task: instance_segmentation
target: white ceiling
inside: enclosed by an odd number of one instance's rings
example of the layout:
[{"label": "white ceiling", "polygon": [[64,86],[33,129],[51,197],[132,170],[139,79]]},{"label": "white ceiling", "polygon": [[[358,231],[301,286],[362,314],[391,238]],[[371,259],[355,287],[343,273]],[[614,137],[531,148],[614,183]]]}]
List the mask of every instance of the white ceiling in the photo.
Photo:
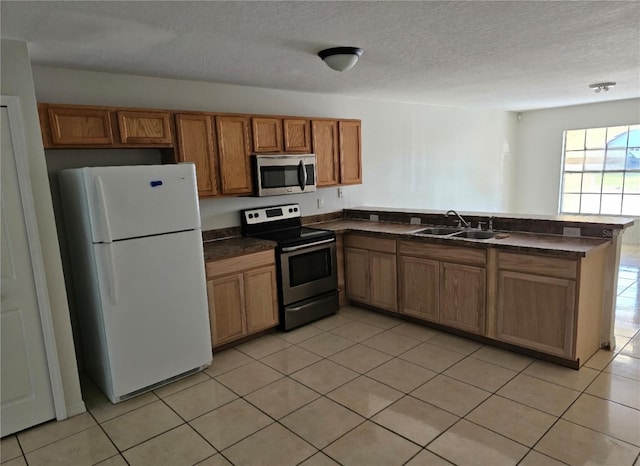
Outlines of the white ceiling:
[{"label": "white ceiling", "polygon": [[[471,107],[489,107],[517,111],[640,97],[640,1],[382,1],[228,1],[170,2],[44,1],[0,1],[1,37],[27,41],[33,64],[132,74],[166,77],[378,99]],[[359,46],[366,51],[355,68],[342,74],[328,68],[315,54],[324,47]],[[604,81],[618,82],[609,92],[593,93],[587,85]]]}]

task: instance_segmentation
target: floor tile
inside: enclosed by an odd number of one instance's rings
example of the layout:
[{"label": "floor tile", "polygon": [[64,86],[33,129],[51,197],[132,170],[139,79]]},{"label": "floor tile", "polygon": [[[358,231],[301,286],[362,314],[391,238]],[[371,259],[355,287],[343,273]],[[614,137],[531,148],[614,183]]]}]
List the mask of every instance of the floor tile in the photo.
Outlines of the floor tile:
[{"label": "floor tile", "polygon": [[[3,465],[4,466],[27,466],[27,464],[24,456],[19,456],[17,457],[2,463]],[[125,465],[123,466],[126,466],[126,462]]]},{"label": "floor tile", "polygon": [[630,356],[637,358],[640,358],[640,338],[634,337],[624,346],[620,353],[625,355]]},{"label": "floor tile", "polygon": [[237,395],[221,384],[214,380],[209,380],[186,389],[167,397],[164,401],[184,419],[188,421],[194,418],[219,407],[237,398]]},{"label": "floor tile", "polygon": [[471,354],[480,349],[483,345],[468,339],[446,333],[442,333],[429,340],[429,343],[465,355],[465,356]]},{"label": "floor tile", "polygon": [[108,420],[148,404],[159,401],[159,399],[153,392],[149,392],[116,404],[112,404],[103,394],[99,400],[94,398],[89,403],[85,398],[85,403],[86,407],[90,412],[98,423],[102,423]]},{"label": "floor tile", "polygon": [[359,373],[365,373],[391,359],[393,357],[387,354],[360,344],[357,344],[348,348],[329,357],[329,359]]},{"label": "floor tile", "polygon": [[307,350],[324,357],[327,357],[351,346],[355,343],[354,342],[345,338],[340,337],[331,333],[325,333],[304,341],[297,345]]},{"label": "floor tile", "polygon": [[523,371],[524,374],[548,381],[575,390],[582,391],[593,381],[598,374],[598,371],[583,366],[580,370],[576,370],[553,364],[542,361],[536,361]]},{"label": "floor tile", "polygon": [[221,454],[216,454],[196,464],[196,466],[234,466]]},{"label": "floor tile", "polygon": [[517,372],[492,364],[471,358],[466,358],[454,365],[443,373],[450,377],[488,391],[494,392],[504,385],[510,380],[516,376]]},{"label": "floor tile", "polygon": [[290,347],[267,356],[261,360],[261,362],[282,373],[288,375],[312,364],[320,360],[321,357],[298,346],[290,346]]},{"label": "floor tile", "polygon": [[309,324],[321,330],[326,331],[336,328],[347,323],[352,322],[352,319],[347,318],[340,315],[333,315]]},{"label": "floor tile", "polygon": [[423,343],[399,356],[401,358],[408,361],[428,369],[438,372],[442,372],[464,358],[464,355],[429,343]]},{"label": "floor tile", "polygon": [[615,336],[617,341],[618,336],[630,338],[634,337],[638,332],[638,325],[629,323],[616,321],[614,331]]},{"label": "floor tile", "polygon": [[216,380],[239,395],[243,396],[264,386],[282,377],[281,373],[257,361],[253,362],[216,377]]},{"label": "floor tile", "polygon": [[398,358],[395,358],[372,370],[365,375],[392,387],[404,393],[408,393],[437,375],[437,373]]},{"label": "floor tile", "polygon": [[386,330],[397,326],[405,322],[404,321],[396,318],[379,313],[374,311],[367,314],[359,319],[361,321],[366,323]]},{"label": "floor tile", "polygon": [[404,397],[374,416],[371,420],[408,439],[423,446],[430,442],[441,433],[458,421],[458,417],[434,406],[411,397]]},{"label": "floor tile", "polygon": [[616,355],[615,351],[600,349],[585,363],[585,367],[588,367],[599,371],[603,370]]},{"label": "floor tile", "polygon": [[640,359],[631,357],[623,354],[617,354],[615,357],[603,371],[608,372],[618,375],[640,381]]},{"label": "floor tile", "polygon": [[383,465],[387,466],[402,465],[420,450],[419,446],[371,422],[367,421],[342,437],[324,449],[325,453],[338,462],[345,465]]},{"label": "floor tile", "polygon": [[393,332],[407,337],[424,342],[440,334],[441,332],[431,328],[424,326],[406,322],[389,330]]},{"label": "floor tile", "polygon": [[247,364],[253,361],[252,358],[234,348],[219,352],[214,351],[212,364],[204,371],[212,377],[219,375]]},{"label": "floor tile", "polygon": [[423,448],[416,456],[414,456],[411,460],[404,465],[407,466],[449,466],[453,463],[451,463],[429,451]]},{"label": "floor tile", "polygon": [[560,416],[579,396],[580,392],[567,388],[539,379],[522,374],[520,374],[499,390],[497,394],[528,406],[545,412],[555,416]]},{"label": "floor tile", "polygon": [[289,378],[283,378],[256,391],[245,397],[245,399],[275,419],[279,419],[284,416],[318,398],[320,395],[314,391],[295,381]]},{"label": "floor tile", "polygon": [[116,455],[118,452],[107,436],[98,425],[58,441],[29,453],[26,456],[27,461],[30,466],[62,466],[87,464],[91,465]]},{"label": "floor tile", "polygon": [[255,359],[259,359],[264,357],[277,351],[281,351],[292,344],[273,335],[267,335],[233,347],[237,350]]},{"label": "floor tile", "polygon": [[356,342],[360,342],[384,331],[384,329],[367,323],[361,320],[357,321],[352,321],[346,324],[331,330],[331,333],[340,337]]},{"label": "floor tile", "polygon": [[343,384],[357,377],[359,374],[338,364],[328,360],[322,360],[289,376],[310,388],[320,393],[325,394]]},{"label": "floor tile", "polygon": [[281,466],[296,465],[316,453],[315,448],[279,424],[274,423],[227,449],[222,453],[236,466],[276,465]]},{"label": "floor tile", "polygon": [[568,464],[632,465],[640,449],[621,441],[561,419],[550,430],[535,447],[536,450],[558,460]]},{"label": "floor tile", "polygon": [[582,394],[577,400],[562,417],[564,419],[574,423],[591,429],[640,447],[640,411],[606,400],[586,394]]},{"label": "floor tile", "polygon": [[189,426],[184,424],[122,453],[130,466],[148,466],[155,465],[190,466],[216,453],[215,449],[211,447],[208,443]]},{"label": "floor tile", "polygon": [[218,450],[222,450],[256,432],[272,423],[274,421],[252,405],[242,399],[239,399],[206,414],[190,422],[190,425]]},{"label": "floor tile", "polygon": [[155,390],[154,391],[157,396],[161,398],[165,398],[170,395],[197,384],[203,382],[210,380],[210,377],[203,372],[199,372],[186,378],[181,379],[174,382],[168,385],[166,385]]},{"label": "floor tile", "polygon": [[363,422],[365,419],[337,403],[324,397],[322,397],[281,419],[281,423],[317,448],[323,448],[344,434]]},{"label": "floor tile", "polygon": [[159,401],[140,408],[108,421],[100,425],[120,451],[130,448],[155,436],[171,429],[183,423],[183,420],[163,402]]},{"label": "floor tile", "polygon": [[413,396],[459,416],[464,416],[492,394],[491,393],[442,375],[439,375],[412,392],[410,396]]},{"label": "floor tile", "polygon": [[307,325],[287,332],[280,332],[274,335],[292,344],[296,344],[315,336],[316,336],[324,332],[318,328],[311,325]]},{"label": "floor tile", "polygon": [[389,330],[376,335],[362,342],[362,344],[375,349],[386,353],[395,356],[399,355],[420,344],[420,341],[408,337]]},{"label": "floor tile", "polygon": [[300,466],[340,466],[340,465],[323,453],[319,452],[314,455],[300,464]]},{"label": "floor tile", "polygon": [[509,369],[520,372],[535,360],[534,359],[517,353],[489,346],[484,346],[472,354],[471,357],[477,359],[487,362]]},{"label": "floor tile", "polygon": [[461,420],[428,446],[429,450],[456,464],[501,465],[515,465],[528,452],[527,448],[502,436],[467,421]]},{"label": "floor tile", "polygon": [[61,421],[52,421],[16,434],[24,453],[32,451],[45,445],[49,444],[78,432],[82,431],[97,425],[92,416],[87,412],[75,416]]},{"label": "floor tile", "polygon": [[327,394],[328,397],[346,407],[367,418],[372,416],[403,396],[402,393],[386,385],[364,376],[361,376]]},{"label": "floor tile", "polygon": [[531,447],[539,440],[557,419],[556,417],[502,397],[493,395],[464,418],[518,442]]},{"label": "floor tile", "polygon": [[585,392],[592,395],[609,400],[640,410],[640,382],[610,373],[604,372],[598,376]]},{"label": "floor tile", "polygon": [[565,464],[550,457],[534,450],[530,450],[529,452],[523,459],[519,464],[519,466],[564,466]]},{"label": "floor tile", "polygon": [[22,455],[23,453],[15,435],[11,435],[4,438],[0,441],[0,461],[3,463],[7,461]]},{"label": "floor tile", "polygon": [[124,458],[121,454],[118,454],[96,464],[96,466],[129,466],[125,459]]},{"label": "floor tile", "polygon": [[340,308],[338,315],[354,320],[358,320],[371,314],[374,311],[367,310],[354,306],[347,305]]}]

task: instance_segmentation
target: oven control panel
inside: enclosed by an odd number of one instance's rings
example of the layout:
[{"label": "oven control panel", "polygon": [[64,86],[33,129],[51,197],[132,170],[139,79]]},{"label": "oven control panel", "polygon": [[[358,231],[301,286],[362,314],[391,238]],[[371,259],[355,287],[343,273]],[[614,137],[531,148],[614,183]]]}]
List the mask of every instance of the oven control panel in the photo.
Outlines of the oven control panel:
[{"label": "oven control panel", "polygon": [[264,223],[301,217],[300,209],[298,204],[286,204],[288,205],[275,206],[246,210],[242,211],[243,222],[248,225],[254,225]]}]

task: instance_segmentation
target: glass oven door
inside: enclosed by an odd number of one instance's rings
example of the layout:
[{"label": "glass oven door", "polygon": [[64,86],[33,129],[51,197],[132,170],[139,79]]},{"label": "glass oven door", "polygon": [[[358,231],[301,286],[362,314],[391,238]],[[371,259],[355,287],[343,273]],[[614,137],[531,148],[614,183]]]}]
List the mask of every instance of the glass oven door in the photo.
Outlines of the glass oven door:
[{"label": "glass oven door", "polygon": [[280,258],[283,301],[284,306],[330,291],[337,290],[336,251],[335,238],[305,245],[288,248],[283,248]]}]

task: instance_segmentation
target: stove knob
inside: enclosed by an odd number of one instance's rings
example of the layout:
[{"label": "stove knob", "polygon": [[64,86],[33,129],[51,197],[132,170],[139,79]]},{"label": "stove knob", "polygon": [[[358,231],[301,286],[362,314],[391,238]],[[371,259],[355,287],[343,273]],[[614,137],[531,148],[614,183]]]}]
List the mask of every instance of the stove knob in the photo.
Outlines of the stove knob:
[{"label": "stove knob", "polygon": [[255,213],[254,216],[256,218],[260,217],[259,216],[259,213]]},{"label": "stove knob", "polygon": [[294,209],[295,212],[298,212],[298,208],[296,206]]},{"label": "stove knob", "polygon": [[289,213],[292,213],[293,211],[293,209],[291,208],[289,208]]},{"label": "stove knob", "polygon": [[249,219],[253,218],[253,214],[249,213],[251,214],[248,214],[248,218],[251,218]]}]

